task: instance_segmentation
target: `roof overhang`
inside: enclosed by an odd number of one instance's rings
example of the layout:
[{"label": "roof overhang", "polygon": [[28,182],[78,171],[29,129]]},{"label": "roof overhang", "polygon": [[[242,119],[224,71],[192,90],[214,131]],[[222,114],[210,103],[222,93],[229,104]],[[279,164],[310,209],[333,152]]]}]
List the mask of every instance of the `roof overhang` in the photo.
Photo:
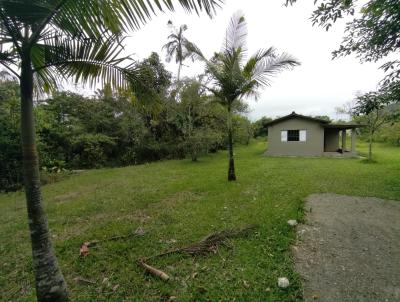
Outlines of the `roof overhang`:
[{"label": "roof overhang", "polygon": [[365,127],[365,125],[359,124],[323,124],[322,126],[325,128],[334,129],[343,130],[350,129],[354,129],[358,128]]}]

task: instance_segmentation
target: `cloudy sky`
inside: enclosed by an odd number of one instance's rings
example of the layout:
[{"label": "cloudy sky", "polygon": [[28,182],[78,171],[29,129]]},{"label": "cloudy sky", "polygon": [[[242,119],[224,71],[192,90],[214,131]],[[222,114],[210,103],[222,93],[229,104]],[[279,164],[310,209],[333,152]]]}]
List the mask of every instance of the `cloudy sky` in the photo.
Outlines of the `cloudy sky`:
[{"label": "cloudy sky", "polygon": [[[249,117],[254,120],[262,116],[268,116],[272,117],[285,115],[293,111],[304,114],[315,115],[328,115],[338,118],[335,114],[335,107],[339,106],[352,99],[356,92],[374,90],[378,82],[383,76],[382,70],[378,70],[380,63],[368,63],[362,64],[354,57],[332,60],[331,52],[337,48],[343,35],[344,22],[339,22],[328,32],[319,27],[313,27],[309,19],[313,8],[312,1],[301,1],[292,7],[283,7],[284,0],[253,0],[249,1],[237,0],[226,0],[224,5],[212,20],[205,16],[188,15],[179,10],[174,13],[160,14],[138,31],[131,34],[127,42],[127,53],[131,53],[138,59],[146,58],[153,51],[160,53],[162,46],[166,43],[169,32],[167,25],[168,20],[172,20],[175,25],[187,24],[186,37],[197,44],[208,57],[220,49],[226,28],[233,13],[240,10],[244,13],[248,24],[248,48],[250,54],[261,48],[272,46],[276,47],[279,51],[286,52],[296,57],[303,64],[291,71],[285,71],[274,78],[271,87],[264,88],[258,101],[248,100],[251,110]],[[183,68],[182,75],[191,76],[202,73],[204,67],[199,63],[188,62],[189,67]],[[178,65],[171,63],[166,66],[171,71],[176,73]],[[161,56],[165,58],[165,53]]]}]

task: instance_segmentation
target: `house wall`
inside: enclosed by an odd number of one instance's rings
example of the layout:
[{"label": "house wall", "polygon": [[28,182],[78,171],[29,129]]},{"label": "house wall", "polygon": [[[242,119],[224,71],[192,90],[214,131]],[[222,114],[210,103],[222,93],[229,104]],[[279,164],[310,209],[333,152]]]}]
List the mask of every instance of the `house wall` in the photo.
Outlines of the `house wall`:
[{"label": "house wall", "polygon": [[327,152],[336,152],[339,148],[339,130],[335,129],[331,129],[327,128],[325,131],[324,150]]},{"label": "house wall", "polygon": [[[324,129],[320,124],[320,123],[299,118],[293,118],[269,126],[268,131],[268,147],[267,154],[274,156],[322,156],[324,151]],[[307,130],[307,137],[305,142],[295,141],[281,142],[281,130]]]}]

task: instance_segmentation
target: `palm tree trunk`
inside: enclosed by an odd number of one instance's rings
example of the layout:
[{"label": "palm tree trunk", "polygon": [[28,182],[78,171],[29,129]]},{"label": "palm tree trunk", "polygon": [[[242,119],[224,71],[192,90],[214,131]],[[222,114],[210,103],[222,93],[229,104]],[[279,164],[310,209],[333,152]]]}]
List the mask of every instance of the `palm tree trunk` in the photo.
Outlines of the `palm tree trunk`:
[{"label": "palm tree trunk", "polygon": [[181,61],[178,66],[177,82],[177,83],[179,87],[180,81],[180,76],[182,65]]},{"label": "palm tree trunk", "polygon": [[228,118],[227,122],[228,134],[228,144],[229,160],[228,177],[228,181],[235,181],[236,179],[234,163],[233,146],[233,131],[232,126],[231,109],[229,105],[228,107]]},{"label": "palm tree trunk", "polygon": [[68,301],[67,288],[66,283],[57,262],[50,238],[47,218],[42,203],[41,191],[40,187],[39,164],[37,149],[35,141],[35,130],[33,108],[33,74],[31,66],[30,50],[26,50],[21,62],[21,79],[20,83],[21,99],[21,129],[24,175],[25,189],[30,233],[32,248],[33,263],[36,285],[36,293],[38,301]]},{"label": "palm tree trunk", "polygon": [[374,132],[370,131],[369,136],[369,146],[368,157],[368,161],[372,161],[372,147],[373,133]]}]

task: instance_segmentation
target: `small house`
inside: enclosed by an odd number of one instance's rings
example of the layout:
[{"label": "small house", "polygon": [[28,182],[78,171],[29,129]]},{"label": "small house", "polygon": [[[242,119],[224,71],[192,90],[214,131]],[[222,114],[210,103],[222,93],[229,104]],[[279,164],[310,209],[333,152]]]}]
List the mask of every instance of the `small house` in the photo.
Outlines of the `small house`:
[{"label": "small house", "polygon": [[[316,118],[302,115],[292,112],[291,114],[274,120],[268,123],[268,146],[267,155],[276,156],[356,156],[356,129],[361,125],[353,124],[335,124],[323,119]],[[347,146],[348,131],[352,142]]]}]

